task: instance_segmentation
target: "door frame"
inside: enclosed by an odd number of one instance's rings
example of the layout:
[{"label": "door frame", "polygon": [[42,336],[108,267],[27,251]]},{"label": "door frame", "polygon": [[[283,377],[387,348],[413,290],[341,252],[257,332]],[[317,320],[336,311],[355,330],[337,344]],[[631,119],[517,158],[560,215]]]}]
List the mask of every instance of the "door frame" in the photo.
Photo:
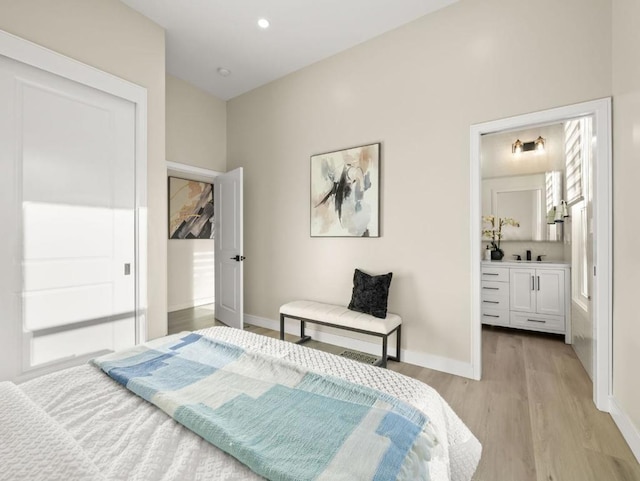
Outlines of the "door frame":
[{"label": "door frame", "polygon": [[502,119],[471,125],[470,130],[470,233],[472,334],[471,339],[471,360],[474,379],[480,380],[482,372],[482,335],[480,290],[481,284],[481,151],[481,135],[560,122],[573,118],[592,115],[594,119],[594,134],[598,140],[596,147],[596,160],[593,170],[594,175],[593,218],[594,260],[593,297],[594,350],[593,399],[598,410],[609,412],[612,387],[612,160],[611,97],[600,99]]},{"label": "door frame", "polygon": [[135,182],[135,210],[134,214],[135,232],[135,245],[134,249],[136,344],[147,341],[147,308],[148,304],[147,289],[147,177],[147,89],[103,71],[4,31],[0,30],[0,55],[106,93],[133,103],[135,108],[135,164],[134,168]]}]

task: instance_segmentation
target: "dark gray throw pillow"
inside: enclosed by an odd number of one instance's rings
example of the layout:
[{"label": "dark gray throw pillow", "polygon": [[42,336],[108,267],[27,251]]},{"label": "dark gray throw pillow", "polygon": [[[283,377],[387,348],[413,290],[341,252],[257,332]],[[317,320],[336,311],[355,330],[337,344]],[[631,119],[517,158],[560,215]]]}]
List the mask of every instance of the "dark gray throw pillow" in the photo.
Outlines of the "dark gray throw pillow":
[{"label": "dark gray throw pillow", "polygon": [[348,308],[352,310],[372,315],[379,318],[386,318],[389,289],[392,277],[392,273],[376,276],[372,276],[357,269],[355,269],[353,280],[353,288],[351,301]]}]

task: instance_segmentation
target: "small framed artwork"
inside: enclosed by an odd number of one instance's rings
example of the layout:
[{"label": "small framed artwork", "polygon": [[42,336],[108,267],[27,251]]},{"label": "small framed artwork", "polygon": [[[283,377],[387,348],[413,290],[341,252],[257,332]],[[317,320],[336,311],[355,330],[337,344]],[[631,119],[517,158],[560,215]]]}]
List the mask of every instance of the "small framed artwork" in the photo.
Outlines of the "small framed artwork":
[{"label": "small framed artwork", "polygon": [[168,177],[168,191],[169,239],[214,239],[213,219],[214,214],[213,195],[213,184],[174,177]]},{"label": "small framed artwork", "polygon": [[311,225],[310,229],[311,237],[379,237],[380,150],[381,144],[375,143],[311,156]]}]

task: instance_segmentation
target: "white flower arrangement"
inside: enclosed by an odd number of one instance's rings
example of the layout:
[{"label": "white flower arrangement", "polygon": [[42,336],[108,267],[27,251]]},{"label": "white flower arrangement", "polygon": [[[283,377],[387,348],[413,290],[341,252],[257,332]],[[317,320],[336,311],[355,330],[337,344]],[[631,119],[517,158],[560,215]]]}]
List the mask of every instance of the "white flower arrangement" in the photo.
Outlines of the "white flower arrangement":
[{"label": "white flower arrangement", "polygon": [[512,218],[500,218],[493,215],[482,216],[484,222],[492,226],[482,231],[483,238],[490,239],[491,241],[492,250],[496,250],[501,251],[500,246],[500,242],[503,236],[502,230],[503,226],[507,226],[520,227],[519,222]]}]

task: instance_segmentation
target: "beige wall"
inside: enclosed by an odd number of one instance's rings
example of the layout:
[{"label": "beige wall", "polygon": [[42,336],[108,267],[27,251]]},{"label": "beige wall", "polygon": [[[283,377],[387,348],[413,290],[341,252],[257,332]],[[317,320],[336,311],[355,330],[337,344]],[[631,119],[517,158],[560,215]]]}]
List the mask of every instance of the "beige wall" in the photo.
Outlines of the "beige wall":
[{"label": "beige wall", "polygon": [[[166,152],[167,160],[220,172],[226,172],[226,102],[217,98],[174,76],[166,75]],[[214,298],[214,244],[212,240],[183,240],[168,240],[167,255],[167,268],[168,310],[172,311],[212,302]],[[211,180],[178,172],[171,172],[170,175],[204,181]]]},{"label": "beige wall", "polygon": [[226,102],[174,76],[166,75],[166,159],[172,161],[221,172],[226,172],[226,158],[227,154],[226,145]]},{"label": "beige wall", "polygon": [[637,367],[640,363],[640,324],[638,312],[638,293],[640,289],[640,258],[638,249],[640,234],[640,210],[638,206],[638,182],[640,178],[640,73],[640,64],[637,60],[637,53],[640,48],[640,32],[636,22],[640,15],[640,3],[634,0],[614,0],[613,5],[613,89],[614,163],[613,168],[614,236],[614,268],[613,331],[614,357],[613,361],[614,397],[635,425],[636,430],[640,432],[640,385]]},{"label": "beige wall", "polygon": [[168,308],[169,312],[214,302],[215,273],[214,258],[214,241],[207,239],[169,239],[168,244]]},{"label": "beige wall", "polygon": [[[389,308],[403,316],[403,348],[469,363],[471,334],[469,212],[469,128],[471,124],[606,96],[611,94],[611,4],[604,0],[546,0],[536,3],[535,11],[544,12],[542,23],[534,20],[530,1],[465,0],[228,102],[228,169],[245,166],[245,310],[250,314],[276,320],[281,302],[307,298],[345,304],[350,300],[352,271],[356,267],[375,273],[394,271]],[[309,155],[375,141],[382,141],[381,237],[377,239],[309,238]]]},{"label": "beige wall", "polygon": [[166,232],[165,118],[165,53],[164,30],[152,22],[116,0],[0,0],[0,29],[16,35],[147,88],[148,100],[148,290],[149,309],[148,314],[148,333],[151,338],[162,336],[167,333],[166,300]]}]

